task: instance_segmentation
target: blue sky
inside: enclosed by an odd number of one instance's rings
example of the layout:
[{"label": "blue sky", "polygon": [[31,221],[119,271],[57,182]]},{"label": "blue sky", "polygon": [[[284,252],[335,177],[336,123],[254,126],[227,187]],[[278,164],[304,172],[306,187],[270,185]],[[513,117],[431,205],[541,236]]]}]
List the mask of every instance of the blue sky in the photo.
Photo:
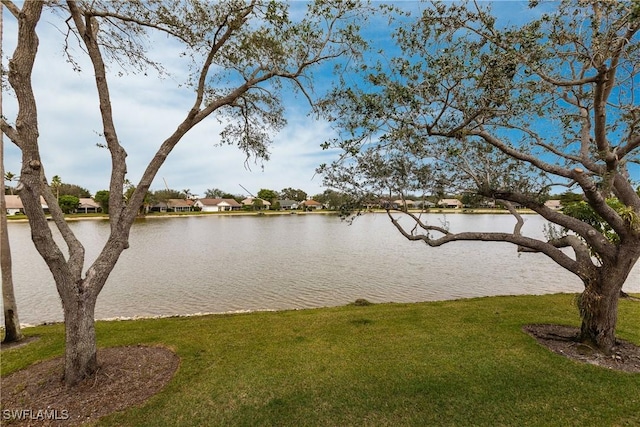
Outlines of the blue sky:
[{"label": "blue sky", "polygon": [[[299,188],[311,195],[324,191],[321,177],[315,175],[316,167],[339,157],[340,152],[320,150],[320,144],[336,135],[327,123],[309,116],[309,108],[303,100],[287,97],[288,126],[277,135],[270,149],[271,160],[257,164],[234,146],[217,146],[221,125],[212,117],[198,125],[178,145],[159,172],[152,186],[154,190],[168,187],[178,190],[188,189],[201,197],[208,188],[218,188],[234,194],[246,194],[241,185],[256,194],[262,187],[278,191],[287,187]],[[83,60],[83,72],[76,74],[65,60],[62,50],[62,35],[59,31],[65,24],[53,16],[45,15],[39,25],[40,48],[33,77],[40,122],[40,146],[47,176],[59,175],[63,182],[80,185],[94,192],[108,188],[110,158],[107,150],[96,145],[105,141],[98,135],[102,129],[91,67]],[[114,115],[119,137],[128,154],[128,178],[135,183],[160,144],[175,128],[185,115],[192,101],[189,90],[178,88],[179,78],[158,79],[155,74],[114,76],[118,69],[113,66],[110,85]],[[153,55],[161,60],[175,76],[185,75],[184,66],[177,61],[178,52],[161,38],[153,44]],[[496,2],[494,10],[509,21],[519,20],[526,16],[526,2]],[[3,61],[5,65],[15,46],[16,21],[5,10]],[[20,174],[20,154],[18,149],[5,137],[5,171]],[[377,28],[366,33],[376,36],[377,49],[384,49],[388,42],[388,29],[374,19]],[[8,93],[3,98],[4,115],[12,122],[16,111],[15,99]],[[402,6],[416,12],[424,6],[414,1],[403,1]]]},{"label": "blue sky", "polygon": [[[310,117],[308,104],[302,99],[287,96],[291,105],[287,105],[288,126],[275,137],[269,161],[256,163],[254,159],[248,159],[236,146],[218,146],[219,136],[222,127],[214,117],[205,120],[189,132],[170,155],[155,179],[152,189],[162,189],[166,185],[175,190],[190,189],[192,193],[203,196],[207,188],[218,188],[234,194],[246,194],[240,184],[255,194],[263,187],[279,191],[287,187],[299,188],[311,195],[323,192],[321,177],[315,175],[315,168],[337,154],[320,150],[320,144],[332,136],[332,132],[327,123]],[[59,175],[63,182],[80,185],[93,193],[109,187],[110,159],[108,150],[96,146],[104,141],[100,134],[102,127],[91,67],[86,60],[81,60],[83,71],[77,74],[65,60],[62,49],[63,38],[59,31],[65,24],[55,17],[48,14],[42,18],[38,28],[40,46],[33,75],[34,89],[39,108],[40,146],[47,177]],[[115,76],[119,68],[111,67],[110,87],[115,121],[119,137],[128,154],[128,178],[135,184],[161,142],[172,133],[188,111],[193,101],[190,90],[177,87],[187,72],[183,64],[178,62],[178,51],[160,37],[154,43],[151,54],[162,62],[175,77],[159,79],[156,74]],[[6,10],[4,15],[3,60],[5,65],[15,46],[16,21]],[[5,170],[19,175],[21,159],[19,150],[5,137]],[[3,113],[10,122],[14,121],[17,105],[11,94],[3,96]]]}]

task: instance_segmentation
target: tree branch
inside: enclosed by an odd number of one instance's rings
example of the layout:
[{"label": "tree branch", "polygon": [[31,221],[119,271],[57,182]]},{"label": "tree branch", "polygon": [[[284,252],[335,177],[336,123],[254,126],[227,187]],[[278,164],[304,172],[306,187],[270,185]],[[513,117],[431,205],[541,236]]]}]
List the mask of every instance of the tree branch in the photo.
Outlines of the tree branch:
[{"label": "tree branch", "polygon": [[633,136],[633,135],[629,137],[626,143],[622,144],[615,149],[615,154],[621,159],[625,157],[634,150],[640,147],[640,134]]},{"label": "tree branch", "polygon": [[626,236],[629,234],[629,230],[625,225],[624,220],[619,216],[617,212],[606,203],[606,199],[602,195],[595,184],[580,168],[575,168],[572,174],[575,181],[580,185],[584,192],[585,196],[593,208],[612,228],[619,236]]},{"label": "tree branch", "polygon": [[[412,213],[404,212],[404,214],[410,216],[413,221],[419,222],[421,228],[427,232],[426,234],[418,234],[406,231],[396,218],[395,219],[388,209],[387,213],[392,223],[401,234],[410,241],[422,241],[431,247],[437,247],[449,243],[457,241],[475,241],[498,242],[508,242],[527,249],[543,253],[548,256],[558,264],[564,268],[582,277],[580,271],[581,264],[577,261],[570,258],[563,252],[550,243],[531,238],[509,233],[491,232],[468,232],[452,233],[442,227],[430,226],[422,222]],[[438,238],[431,238],[428,231],[436,231],[444,235]]]},{"label": "tree branch", "polygon": [[[126,174],[126,152],[119,142],[113,118],[109,89],[107,81],[105,65],[98,44],[98,29],[96,19],[82,11],[78,6],[75,0],[68,0],[67,3],[75,24],[85,45],[94,69],[96,86],[99,99],[104,138],[111,153],[112,163],[112,170],[110,182],[110,197],[109,201],[110,211],[110,221],[112,232],[116,229],[123,210],[123,185]],[[128,243],[122,242],[123,246],[127,247]]]},{"label": "tree branch", "polygon": [[161,32],[168,34],[177,38],[185,42],[189,42],[182,35],[170,29],[157,24],[150,23],[150,22],[137,19],[133,17],[114,13],[106,11],[87,10],[85,13],[86,16],[91,16],[103,18],[112,18],[121,21],[135,24],[146,28],[155,29]]},{"label": "tree branch", "polygon": [[20,148],[21,148],[21,145],[18,132],[10,125],[6,122],[4,118],[0,118],[0,129],[14,144]]},{"label": "tree branch", "polygon": [[66,221],[63,213],[59,205],[58,200],[51,190],[50,186],[46,182],[45,176],[43,171],[42,176],[42,195],[46,202],[51,216],[57,228],[61,234],[68,248],[69,257],[67,264],[70,272],[76,283],[80,279],[83,271],[85,252],[84,246],[76,237]]},{"label": "tree branch", "polygon": [[20,10],[12,1],[8,0],[2,0],[2,5],[4,5],[17,20],[19,18]]},{"label": "tree branch", "polygon": [[514,159],[520,160],[530,164],[543,171],[567,178],[573,178],[570,170],[546,162],[539,158],[516,149],[504,143],[500,139],[481,129],[480,131],[471,131],[470,134],[478,136],[493,146]]},{"label": "tree branch", "polygon": [[532,210],[551,222],[574,232],[584,239],[597,252],[606,257],[611,257],[615,256],[615,246],[610,242],[597,230],[587,223],[578,219],[549,208],[542,203],[524,194],[511,192],[490,191],[482,194],[488,197],[492,197],[503,200],[508,200],[526,207]]},{"label": "tree branch", "polygon": [[[214,42],[201,69],[196,90],[196,97],[190,114],[195,116],[202,106],[202,102],[204,97],[207,76],[213,62],[215,56],[236,31],[242,27],[247,21],[247,17],[253,12],[254,2],[252,2],[250,6],[245,8],[243,12],[230,23],[227,16],[216,32],[214,38]],[[218,35],[226,25],[226,30],[218,40]]]},{"label": "tree branch", "polygon": [[[584,242],[577,237],[572,235],[567,235],[559,238],[550,240],[548,243],[558,249],[567,247],[571,247],[575,253],[577,262],[583,265],[588,265],[595,269],[592,259],[591,254],[588,248],[584,243]],[[534,249],[523,247],[519,247],[519,252],[536,253],[540,251]]]}]

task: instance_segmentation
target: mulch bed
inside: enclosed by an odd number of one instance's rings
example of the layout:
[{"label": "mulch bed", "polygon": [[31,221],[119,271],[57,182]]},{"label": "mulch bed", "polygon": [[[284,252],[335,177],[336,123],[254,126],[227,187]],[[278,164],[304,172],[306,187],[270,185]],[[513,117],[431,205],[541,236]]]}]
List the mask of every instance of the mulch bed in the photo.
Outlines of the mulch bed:
[{"label": "mulch bed", "polygon": [[556,353],[579,362],[596,365],[604,368],[633,373],[640,373],[640,346],[618,339],[611,355],[607,356],[599,353],[590,347],[575,340],[579,333],[579,328],[558,325],[542,324],[537,325],[528,325],[523,328],[524,331],[533,337],[542,345]]},{"label": "mulch bed", "polygon": [[161,390],[171,380],[179,365],[179,359],[175,353],[163,347],[130,346],[98,349],[98,358],[100,368],[96,375],[73,388],[66,387],[62,381],[63,369],[63,358],[57,358],[41,362],[2,378],[1,419],[0,424],[9,426],[72,426],[92,422],[103,416],[140,404]]}]

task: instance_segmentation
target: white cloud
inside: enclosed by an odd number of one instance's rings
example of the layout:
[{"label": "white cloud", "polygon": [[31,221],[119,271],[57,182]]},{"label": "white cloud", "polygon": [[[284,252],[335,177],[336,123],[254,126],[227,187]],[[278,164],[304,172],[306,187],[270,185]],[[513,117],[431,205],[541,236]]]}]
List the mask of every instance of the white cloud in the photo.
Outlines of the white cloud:
[{"label": "white cloud", "polygon": [[[245,155],[237,147],[218,146],[220,126],[213,116],[201,123],[179,143],[158,173],[152,189],[162,189],[165,181],[174,190],[190,189],[193,193],[202,194],[209,188],[218,188],[233,193],[244,193],[240,184],[255,194],[261,187],[277,190],[287,187],[299,188],[312,195],[323,191],[321,177],[313,175],[317,166],[337,158],[338,152],[320,150],[320,144],[334,135],[327,124],[306,116],[308,108],[302,96],[287,108],[289,124],[276,138],[270,150],[272,159],[261,166],[249,161],[252,170],[247,170]],[[63,35],[55,26],[64,29],[66,25],[54,16],[46,15],[39,24],[40,48],[34,74],[34,85],[39,111],[41,152],[48,177],[59,175],[64,182],[86,187],[92,192],[108,188],[111,165],[108,151],[95,145],[105,141],[99,135],[102,129],[92,68],[76,46],[76,55],[83,71],[77,74],[65,60],[62,47]],[[178,46],[164,37],[155,37],[149,42],[152,57],[164,64],[173,77],[159,79],[155,73],[118,76],[118,65],[111,65],[110,86],[114,117],[119,137],[128,154],[128,179],[136,183],[162,141],[172,133],[185,116],[193,101],[191,89],[178,85],[187,78],[188,70]],[[5,9],[4,32],[4,63],[15,47],[16,21]],[[5,141],[5,170],[19,174],[21,161],[20,152],[11,142]],[[495,4],[493,8],[507,16],[520,16],[525,10],[525,2]],[[12,120],[16,113],[15,99],[6,93],[3,100],[5,116]],[[318,71],[317,89],[326,89],[329,66]],[[420,3],[408,2],[402,6],[416,13],[424,6]],[[374,15],[373,36],[386,18]],[[377,43],[386,43],[389,39],[377,34]],[[287,103],[294,98],[286,94]]]},{"label": "white cloud", "polygon": [[[255,194],[261,188],[280,190],[286,187],[299,188],[312,195],[323,191],[321,178],[313,175],[315,170],[327,153],[320,150],[320,144],[332,134],[327,124],[306,116],[307,106],[290,105],[287,112],[289,124],[275,139],[270,149],[271,160],[263,164],[264,168],[249,159],[251,170],[247,169],[245,155],[236,147],[218,145],[221,126],[213,116],[205,120],[185,136],[170,155],[156,177],[152,189],[164,188],[164,181],[175,190],[190,189],[193,193],[203,195],[207,188],[219,188],[232,193],[245,193],[240,184]],[[98,101],[91,67],[85,60],[81,60],[82,73],[74,72],[62,54],[63,37],[52,24],[55,17],[47,15],[39,26],[40,48],[33,76],[34,88],[38,109],[41,154],[48,178],[58,174],[65,183],[77,184],[93,192],[108,188],[111,164],[108,149],[96,146],[104,143]],[[118,76],[119,67],[111,65],[109,81],[114,118],[119,138],[127,153],[128,177],[133,183],[137,182],[162,141],[170,135],[186,115],[193,102],[193,92],[187,87],[179,87],[180,80],[185,80],[188,71],[185,64],[180,69],[178,51],[163,38],[152,40],[153,54],[165,64],[174,77],[159,79],[155,73]],[[5,65],[15,46],[16,23],[14,18],[5,13],[4,37]],[[10,141],[5,140],[5,170],[20,174],[21,153]],[[15,98],[6,93],[3,100],[4,114],[10,121],[14,121],[17,109]]]},{"label": "white cloud", "polygon": [[260,189],[265,188],[278,191],[287,187],[299,188],[311,195],[323,192],[321,178],[314,175],[315,169],[322,161],[324,154],[319,146],[332,132],[327,124],[302,117],[289,117],[289,124],[275,139],[270,149],[270,161],[262,163],[256,163],[255,159],[248,159],[236,146],[217,146],[220,127],[214,120],[204,124],[183,140],[171,154],[160,171],[152,188],[163,188],[165,179],[170,188],[181,190],[188,187],[194,194],[203,195],[207,189],[216,188],[235,194],[246,194],[241,185],[255,195]]}]

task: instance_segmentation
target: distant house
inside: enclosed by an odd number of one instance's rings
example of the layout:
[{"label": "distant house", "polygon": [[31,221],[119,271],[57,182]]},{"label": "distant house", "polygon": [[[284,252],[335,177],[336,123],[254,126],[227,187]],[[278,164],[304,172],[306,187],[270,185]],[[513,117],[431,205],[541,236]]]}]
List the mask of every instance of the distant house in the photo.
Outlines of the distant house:
[{"label": "distant house", "polygon": [[187,212],[192,210],[193,202],[192,200],[178,199],[167,199],[166,201],[162,201],[150,207],[150,212]]},{"label": "distant house", "polygon": [[313,209],[314,210],[320,209],[324,206],[321,203],[316,201],[312,199],[302,201],[300,205],[309,210]]},{"label": "distant house", "polygon": [[392,201],[393,205],[395,205],[395,208],[404,208],[405,205],[407,209],[412,209],[414,208],[416,204],[413,200],[407,199],[405,200],[399,199]]},{"label": "distant house", "polygon": [[399,199],[391,201],[385,199],[381,199],[378,204],[379,207],[385,209],[404,209],[405,205],[407,209],[424,208],[428,208],[436,206],[434,203],[427,201],[415,201],[408,199],[405,200]]},{"label": "distant house", "polygon": [[79,204],[76,210],[77,213],[97,213],[102,211],[102,207],[91,198],[79,198]]},{"label": "distant house", "polygon": [[436,204],[440,207],[451,208],[462,208],[463,206],[462,202],[460,200],[456,199],[448,198],[450,199],[442,199]]},{"label": "distant house", "polygon": [[164,213],[168,211],[168,204],[165,202],[160,202],[151,206],[149,210],[151,212],[159,212]]},{"label": "distant house", "polygon": [[6,215],[14,215],[24,213],[24,208],[21,200],[18,195],[5,195],[6,209]]},{"label": "distant house", "polygon": [[556,199],[551,199],[553,200],[548,200],[543,204],[547,207],[554,210],[560,210],[562,207],[561,201]]},{"label": "distant house", "polygon": [[496,204],[495,200],[484,199],[480,201],[478,205],[479,208],[486,208],[491,209],[496,208]]},{"label": "distant house", "polygon": [[192,210],[193,202],[192,200],[178,199],[168,199],[167,202],[167,210],[171,212],[188,212]]},{"label": "distant house", "polygon": [[286,210],[297,209],[299,205],[299,203],[293,200],[285,199],[283,200],[278,200],[278,201],[280,208]]},{"label": "distant house", "polygon": [[390,200],[384,199],[380,199],[377,206],[378,206],[383,209],[396,209],[398,208],[397,204],[394,204],[394,202]]},{"label": "distant house", "polygon": [[271,206],[271,202],[258,198],[249,197],[241,201],[243,206],[255,207],[258,209],[267,209]]},{"label": "distant house", "polygon": [[416,202],[416,206],[418,207],[427,208],[432,208],[436,206],[435,203],[426,200],[422,201]]},{"label": "distant house", "polygon": [[242,206],[237,201],[233,199],[211,198],[203,198],[195,200],[194,206],[198,208],[203,212],[222,212],[227,211],[240,210]]},{"label": "distant house", "polygon": [[[24,207],[19,195],[5,195],[5,198],[7,215],[24,214]],[[49,208],[43,197],[41,195],[40,201],[42,208],[45,212],[45,213],[49,213]]]}]

